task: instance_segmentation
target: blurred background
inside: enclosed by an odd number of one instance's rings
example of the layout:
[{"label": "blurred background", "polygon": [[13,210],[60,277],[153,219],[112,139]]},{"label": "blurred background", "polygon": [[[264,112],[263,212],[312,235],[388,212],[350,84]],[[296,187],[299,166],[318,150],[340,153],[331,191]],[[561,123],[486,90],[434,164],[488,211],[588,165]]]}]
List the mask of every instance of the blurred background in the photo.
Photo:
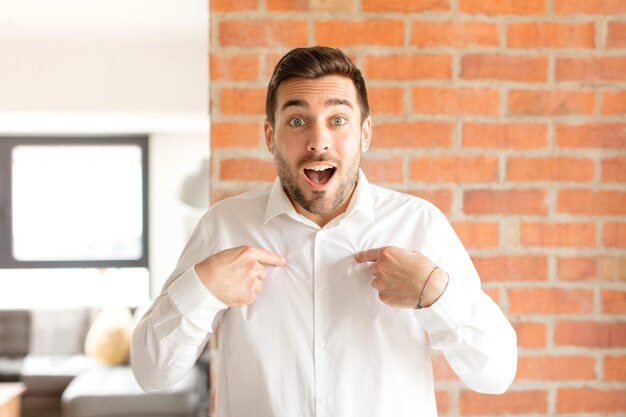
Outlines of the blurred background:
[{"label": "blurred background", "polygon": [[204,1],[193,0],[177,3],[166,0],[142,1],[0,0],[0,149],[2,153],[2,218],[0,262],[0,306],[12,307],[120,304],[142,305],[161,288],[199,216],[208,204],[208,4]]}]

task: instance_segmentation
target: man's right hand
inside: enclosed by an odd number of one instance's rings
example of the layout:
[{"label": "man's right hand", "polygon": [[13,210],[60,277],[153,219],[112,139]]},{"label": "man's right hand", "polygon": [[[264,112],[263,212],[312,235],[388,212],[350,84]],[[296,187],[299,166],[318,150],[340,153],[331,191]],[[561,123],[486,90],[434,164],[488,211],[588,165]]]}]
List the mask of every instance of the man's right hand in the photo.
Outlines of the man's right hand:
[{"label": "man's right hand", "polygon": [[266,273],[264,265],[281,266],[287,265],[283,256],[258,248],[249,246],[242,246],[218,252],[195,265],[195,271],[200,280],[211,293],[222,302],[230,307],[249,305],[255,302],[257,293],[262,289]]}]

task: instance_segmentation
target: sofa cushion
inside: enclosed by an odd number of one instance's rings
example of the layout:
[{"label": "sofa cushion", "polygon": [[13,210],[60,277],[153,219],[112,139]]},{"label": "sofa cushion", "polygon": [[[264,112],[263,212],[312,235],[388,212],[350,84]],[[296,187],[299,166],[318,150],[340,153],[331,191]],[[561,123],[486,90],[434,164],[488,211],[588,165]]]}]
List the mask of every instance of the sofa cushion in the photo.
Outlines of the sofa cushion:
[{"label": "sofa cushion", "polygon": [[132,316],[128,307],[107,307],[102,309],[98,314],[92,324],[87,334],[85,341],[85,354],[105,364],[112,365],[119,365],[128,362],[130,350],[130,344],[132,320]]},{"label": "sofa cushion", "polygon": [[31,320],[31,313],[27,310],[0,310],[0,356],[12,356],[16,357],[25,356],[29,351]]},{"label": "sofa cushion", "polygon": [[20,379],[21,371],[23,366],[24,358],[20,357],[10,357],[0,357],[0,381],[17,381]]},{"label": "sofa cushion", "polygon": [[24,360],[21,372],[21,379],[26,384],[28,389],[26,395],[34,395],[44,393],[56,393],[60,394],[73,379],[80,374],[86,371],[98,368],[102,366],[93,359],[89,358],[84,355],[69,355],[39,356],[29,355]]},{"label": "sofa cushion", "polygon": [[195,416],[201,403],[201,389],[207,385],[199,369],[195,367],[176,385],[166,390],[146,393],[139,386],[129,366],[117,366],[84,373],[73,380],[62,395],[62,408],[64,417],[88,417],[137,416],[190,417]]},{"label": "sofa cushion", "polygon": [[29,354],[34,355],[70,355],[83,353],[83,349],[85,337],[89,325],[91,311],[87,308],[66,308],[68,309],[32,310],[31,313],[32,320],[30,330],[30,343]]}]

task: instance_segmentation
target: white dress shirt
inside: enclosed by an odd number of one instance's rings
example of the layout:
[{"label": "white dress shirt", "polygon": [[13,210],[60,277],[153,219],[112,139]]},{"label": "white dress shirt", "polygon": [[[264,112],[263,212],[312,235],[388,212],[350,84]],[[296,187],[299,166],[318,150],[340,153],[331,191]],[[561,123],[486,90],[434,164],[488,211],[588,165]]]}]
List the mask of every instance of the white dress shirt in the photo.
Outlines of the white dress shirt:
[{"label": "white dress shirt", "polygon": [[[433,417],[437,416],[430,351],[431,347],[443,352],[450,365],[468,387],[483,393],[502,393],[514,379],[517,361],[516,334],[498,306],[481,290],[479,277],[465,249],[442,213],[427,201],[369,184],[361,171],[357,188],[345,213],[321,227],[296,212],[277,178],[273,185],[219,202],[204,215],[184,251],[175,270],[133,334],[131,363],[140,385],[148,391],[172,386],[191,368],[213,332],[217,332],[219,343],[217,367],[217,417],[314,417],[398,417],[407,416]],[[421,252],[449,274],[449,284],[442,297],[430,307],[418,310],[392,307],[382,303],[371,283],[373,277],[369,265],[356,262],[355,252],[390,245]],[[196,275],[193,266],[213,253],[241,245],[252,245],[284,255],[288,265],[281,267],[267,267],[268,275],[254,305],[228,309],[205,288]]]}]

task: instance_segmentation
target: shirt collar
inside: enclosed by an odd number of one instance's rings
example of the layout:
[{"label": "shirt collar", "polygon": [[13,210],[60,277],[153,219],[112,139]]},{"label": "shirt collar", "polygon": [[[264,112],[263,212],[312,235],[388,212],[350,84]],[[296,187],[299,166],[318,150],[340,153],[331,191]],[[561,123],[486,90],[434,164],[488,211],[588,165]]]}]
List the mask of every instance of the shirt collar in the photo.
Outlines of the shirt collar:
[{"label": "shirt collar", "polygon": [[[358,181],[355,191],[343,217],[346,217],[355,212],[361,212],[372,224],[375,223],[375,217],[371,192],[370,185],[362,170],[359,170]],[[264,219],[265,224],[275,217],[281,214],[286,214],[291,217],[300,221],[302,217],[295,209],[285,192],[278,176],[272,186],[266,207]]]}]

